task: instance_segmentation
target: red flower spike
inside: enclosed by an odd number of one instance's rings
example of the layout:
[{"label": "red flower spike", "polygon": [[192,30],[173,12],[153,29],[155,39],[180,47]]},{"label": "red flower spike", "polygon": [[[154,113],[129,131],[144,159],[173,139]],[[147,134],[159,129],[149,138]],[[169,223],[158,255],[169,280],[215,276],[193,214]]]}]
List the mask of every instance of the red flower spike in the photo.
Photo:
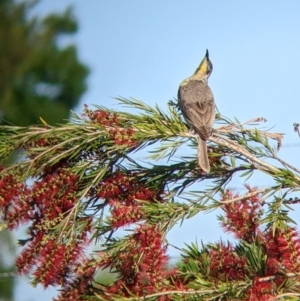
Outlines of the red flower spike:
[{"label": "red flower spike", "polygon": [[136,140],[132,138],[135,130],[131,127],[120,127],[120,124],[118,116],[116,113],[113,113],[99,109],[94,111],[87,109],[89,108],[85,106],[83,116],[86,116],[92,122],[100,125],[107,128],[107,132],[112,141],[117,145],[123,146],[132,147],[136,146],[137,142]]},{"label": "red flower spike", "polygon": [[87,118],[94,123],[97,123],[104,126],[115,126],[119,125],[119,122],[118,117],[116,113],[110,113],[110,112],[99,109],[92,111],[94,110],[89,110],[87,106],[84,109],[83,117],[84,116],[88,117]]},{"label": "red flower spike", "polygon": [[[111,261],[113,266],[120,274],[120,279],[111,286],[108,290],[109,293],[115,293],[122,294],[124,296],[129,296],[128,291],[139,296],[168,289],[168,286],[163,284],[162,280],[168,277],[169,273],[166,267],[167,260],[166,249],[163,245],[163,241],[162,235],[155,226],[149,225],[141,225],[135,230],[127,249],[120,253],[117,260]],[[108,257],[102,264],[109,260]]]},{"label": "red flower spike", "polygon": [[[237,239],[242,239],[248,242],[252,242],[254,238],[258,236],[261,232],[259,228],[259,220],[261,205],[259,194],[255,194],[254,196],[243,199],[239,201],[224,203],[223,208],[226,218],[224,222],[222,222],[222,226],[225,230],[227,232],[233,233]],[[238,197],[238,195],[231,192],[232,191],[227,190],[223,195],[222,199],[224,202],[234,198]],[[248,186],[246,186],[249,192],[255,191],[256,188],[252,189]]]},{"label": "red flower spike", "polygon": [[30,190],[25,183],[17,181],[15,176],[12,174],[5,174],[0,179],[0,212],[3,218],[7,223],[9,228],[13,229],[17,228],[20,224],[24,224],[30,221],[31,217],[30,205],[28,199],[30,195]]},{"label": "red flower spike", "polygon": [[113,228],[117,228],[141,221],[146,217],[142,209],[143,205],[139,200],[146,202],[161,201],[163,202],[162,196],[158,192],[146,187],[144,183],[140,182],[135,174],[128,174],[118,171],[107,177],[101,182],[98,185],[93,193],[99,198],[106,199],[111,207],[110,214],[111,212],[110,223]]},{"label": "red flower spike", "polygon": [[274,296],[274,283],[271,281],[262,281],[261,282],[259,278],[256,278],[253,282],[253,284],[249,290],[248,288],[248,296],[247,301],[270,301],[277,300],[276,296]]},{"label": "red flower spike", "polygon": [[220,242],[217,247],[210,250],[209,252],[210,262],[210,266],[211,274],[218,279],[240,280],[244,279],[245,275],[247,275],[246,262],[245,258],[240,257],[235,253],[231,244],[226,245]]},{"label": "red flower spike", "polygon": [[[266,233],[265,238],[265,242],[266,248],[270,263],[274,262],[278,262],[278,266],[282,266],[291,272],[298,273],[300,272],[300,237],[298,233],[295,228],[289,228],[284,232],[277,229],[274,236],[271,229]],[[272,268],[269,269],[272,270]]]},{"label": "red flower spike", "polygon": [[59,244],[51,238],[51,228],[57,225],[73,207],[77,199],[78,177],[70,172],[70,170],[58,166],[57,168],[53,167],[46,172],[44,174],[39,181],[34,182],[30,189],[26,187],[23,183],[17,183],[12,175],[4,176],[0,179],[0,194],[5,201],[6,211],[5,219],[11,227],[15,227],[21,223],[32,222],[28,230],[30,236],[24,248],[16,260],[16,265],[20,273],[27,273],[32,271],[34,277],[46,287],[50,285],[64,285],[69,282],[74,275],[72,271],[75,267],[77,262],[82,260],[83,252],[84,248],[88,241],[88,234],[91,229],[92,221],[90,218],[84,218],[86,222],[85,228],[80,231],[75,238],[76,244]]}]

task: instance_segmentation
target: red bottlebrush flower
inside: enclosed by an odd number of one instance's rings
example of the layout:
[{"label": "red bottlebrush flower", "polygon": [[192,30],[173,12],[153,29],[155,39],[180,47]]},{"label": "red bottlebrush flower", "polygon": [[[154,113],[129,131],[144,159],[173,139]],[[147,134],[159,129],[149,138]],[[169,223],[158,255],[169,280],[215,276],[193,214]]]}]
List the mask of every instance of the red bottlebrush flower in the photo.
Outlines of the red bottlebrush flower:
[{"label": "red bottlebrush flower", "polygon": [[97,186],[96,191],[96,195],[97,197],[106,199],[107,198],[116,198],[127,193],[128,193],[129,190],[131,185],[130,180],[130,178],[125,174],[121,172],[118,171],[106,178]]},{"label": "red bottlebrush flower", "polygon": [[240,257],[235,253],[231,244],[226,245],[221,242],[217,246],[210,249],[209,253],[211,274],[218,279],[240,280],[244,278],[247,273],[246,266],[246,261],[244,258]]},{"label": "red bottlebrush flower", "polygon": [[145,216],[144,212],[142,210],[142,206],[140,205],[125,205],[121,204],[117,201],[118,202],[110,202],[110,205],[112,205],[111,216],[110,221],[111,219],[111,224],[113,228],[118,228],[126,225],[132,223],[142,220]]},{"label": "red bottlebrush flower", "polygon": [[131,126],[121,127],[120,122],[117,114],[103,110],[99,109],[94,111],[90,110],[85,105],[83,116],[88,117],[91,122],[95,123],[107,128],[108,135],[111,139],[117,145],[123,146],[132,147],[136,146],[137,142],[133,137],[134,135],[134,130]]},{"label": "red bottlebrush flower", "polygon": [[78,217],[78,222],[81,222],[81,230],[73,234],[73,242],[69,243],[66,239],[66,244],[58,243],[53,235],[52,228],[62,221],[72,208],[77,199],[78,181],[78,177],[66,168],[59,168],[53,168],[43,175],[40,180],[34,182],[28,194],[26,201],[28,208],[25,213],[21,211],[19,207],[13,213],[12,217],[16,218],[17,214],[31,214],[30,218],[31,224],[29,228],[29,233],[30,237],[23,250],[16,260],[16,265],[20,273],[27,273],[32,271],[35,281],[41,283],[46,287],[50,285],[63,285],[69,281],[73,276],[73,271],[78,261],[82,260],[83,250],[88,241],[88,234],[91,229],[92,218]]},{"label": "red bottlebrush flower", "polygon": [[0,178],[0,212],[3,218],[7,223],[9,228],[12,229],[17,228],[21,224],[29,222],[31,217],[31,209],[28,201],[30,193],[30,190],[25,183],[17,181],[16,176],[12,174],[3,174]]},{"label": "red bottlebrush flower", "polygon": [[130,237],[130,242],[125,250],[118,254],[118,257],[111,261],[114,269],[117,270],[120,275],[120,279],[109,288],[107,292],[121,294],[124,296],[129,296],[129,291],[139,296],[167,289],[164,285],[162,281],[168,275],[168,271],[166,265],[168,259],[166,253],[166,248],[163,244],[163,238],[162,234],[155,226],[149,225],[140,225]]},{"label": "red bottlebrush flower", "polygon": [[33,274],[38,281],[46,287],[50,285],[63,285],[68,282],[69,278],[71,275],[71,268],[77,261],[81,259],[83,252],[83,246],[79,245],[62,245],[53,240],[48,240],[44,246],[39,254],[38,260],[37,267]]},{"label": "red bottlebrush flower", "polygon": [[46,232],[42,231],[37,231],[34,240],[33,237],[30,241],[26,243],[25,247],[16,259],[16,260],[15,264],[17,268],[19,273],[24,274],[30,272],[37,263],[38,257],[38,255],[41,250],[43,246],[43,242],[42,240]]},{"label": "red bottlebrush flower", "polygon": [[15,264],[17,269],[20,274],[25,274],[29,272],[35,263],[36,257],[35,259],[36,254],[35,250],[33,248],[27,247],[22,251],[22,252],[16,259]]},{"label": "red bottlebrush flower", "polygon": [[93,123],[97,123],[104,126],[118,126],[119,124],[119,122],[118,117],[116,113],[112,113],[104,110],[98,109],[93,111],[93,110],[88,109],[88,105],[84,107],[84,113],[81,115],[88,117]]},{"label": "red bottlebrush flower", "polygon": [[[223,195],[222,200],[224,202],[223,209],[225,213],[225,218],[222,219],[222,226],[225,230],[225,231],[233,233],[236,238],[244,240],[248,242],[252,242],[255,237],[260,234],[259,225],[259,218],[261,214],[260,210],[262,206],[260,202],[259,194],[256,194],[250,197],[238,201],[230,202],[225,202],[237,197],[239,196],[236,194],[234,195],[231,191],[227,190]],[[246,186],[249,192],[255,191],[257,189],[252,189],[248,186]]]},{"label": "red bottlebrush flower", "polygon": [[139,181],[136,174],[126,174],[120,171],[118,171],[104,179],[97,186],[93,192],[97,197],[107,200],[111,208],[110,212],[111,214],[110,223],[113,228],[116,228],[135,223],[144,219],[145,215],[143,211],[143,205],[139,200],[150,202],[159,201],[163,201],[160,193],[147,187],[143,182]]},{"label": "red bottlebrush flower", "polygon": [[67,169],[59,168],[51,174],[45,175],[40,181],[36,181],[33,185],[31,195],[33,208],[38,212],[40,219],[42,216],[44,220],[48,220],[52,221],[58,218],[61,219],[63,214],[64,214],[73,207],[76,200],[76,196],[78,180],[77,176],[70,173]]},{"label": "red bottlebrush flower", "polygon": [[265,241],[266,251],[268,255],[270,262],[278,262],[278,267],[284,268],[291,272],[298,273],[300,272],[300,238],[299,234],[295,228],[290,228],[285,231],[282,231],[278,229],[275,231],[274,236],[271,228],[265,235]]},{"label": "red bottlebrush flower", "polygon": [[123,284],[123,280],[119,280],[115,282],[108,288],[108,292],[111,294],[117,294],[121,292],[124,287]]},{"label": "red bottlebrush flower", "polygon": [[127,128],[129,129],[122,128],[124,129],[115,129],[112,131],[110,131],[110,136],[114,141],[116,145],[120,145],[129,146],[127,147],[135,146],[137,143],[138,142],[134,139],[132,137],[134,133],[134,132],[133,128]]},{"label": "red bottlebrush flower", "polygon": [[16,261],[16,265],[20,273],[27,273],[34,269],[33,275],[38,281],[46,287],[50,285],[61,285],[68,283],[69,279],[72,275],[71,271],[72,271],[78,262],[82,260],[83,251],[86,241],[78,241],[76,245],[66,244],[59,244],[54,240],[49,239],[45,242],[35,240],[21,252]]},{"label": "red bottlebrush flower", "polygon": [[274,288],[275,284],[271,281],[262,281],[261,282],[259,278],[256,278],[253,282],[252,286],[248,289],[248,296],[247,301],[269,301],[276,300],[276,296],[274,294],[275,289]]},{"label": "red bottlebrush flower", "polygon": [[265,273],[266,276],[271,275],[273,275],[279,272],[280,270],[281,263],[280,262],[277,258],[272,257],[268,257],[266,264]]}]

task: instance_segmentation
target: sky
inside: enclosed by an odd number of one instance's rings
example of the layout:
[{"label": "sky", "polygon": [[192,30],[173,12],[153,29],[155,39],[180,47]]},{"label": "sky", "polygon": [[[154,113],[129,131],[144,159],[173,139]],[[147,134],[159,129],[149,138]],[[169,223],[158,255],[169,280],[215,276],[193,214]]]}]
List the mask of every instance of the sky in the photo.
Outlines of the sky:
[{"label": "sky", "polygon": [[[208,48],[214,68],[209,80],[209,84],[214,94],[216,104],[221,114],[231,119],[237,117],[242,123],[257,117],[264,117],[269,121],[258,127],[266,129],[271,128],[275,132],[286,133],[280,154],[281,158],[299,167],[299,138],[293,130],[293,122],[300,122],[299,110],[300,90],[300,1],[296,0],[285,1],[273,0],[234,1],[172,0],[142,0],[118,1],[41,0],[32,13],[40,16],[64,10],[68,5],[72,5],[79,24],[79,32],[68,41],[78,46],[80,60],[88,65],[91,71],[88,81],[88,89],[75,111],[80,114],[84,104],[95,104],[120,109],[113,97],[133,97],[152,105],[157,104],[164,110],[168,101],[176,99],[178,87],[182,80],[193,74]],[[196,225],[190,220],[168,237],[172,243],[183,246],[183,242],[189,243],[196,240],[214,241],[219,239],[221,234],[219,226],[214,216],[203,215]],[[22,280],[17,290],[16,301],[36,301],[43,297],[45,301],[56,295],[53,290],[32,289]],[[243,177],[233,183],[233,187],[243,187]],[[263,177],[255,185],[268,185]],[[171,252],[172,257],[177,255]]]}]

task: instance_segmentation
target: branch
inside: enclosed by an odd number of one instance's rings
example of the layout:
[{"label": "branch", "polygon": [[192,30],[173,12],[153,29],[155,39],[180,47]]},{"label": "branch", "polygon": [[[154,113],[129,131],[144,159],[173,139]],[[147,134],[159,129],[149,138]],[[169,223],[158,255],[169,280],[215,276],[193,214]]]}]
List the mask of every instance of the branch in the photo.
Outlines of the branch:
[{"label": "branch", "polygon": [[297,168],[288,163],[280,158],[274,154],[274,158],[278,160],[281,164],[300,174],[300,170]]},{"label": "branch", "polygon": [[[198,294],[204,295],[216,293],[220,293],[214,290],[194,290],[184,291],[180,291],[174,290],[176,291],[168,291],[156,293],[139,297],[124,298],[124,300],[131,301],[145,300],[161,296],[170,295],[176,295],[174,294],[183,295],[200,295]],[[103,297],[95,293],[96,296],[101,300],[103,300]],[[225,295],[227,292],[228,291],[223,291],[221,295]],[[121,299],[118,295],[115,299],[115,300],[119,300]]]},{"label": "branch", "polygon": [[259,278],[258,282],[264,282],[272,280],[275,280],[277,278],[286,278],[299,277],[300,275],[299,273],[285,273],[287,274],[280,275],[276,275],[270,276]]},{"label": "branch", "polygon": [[[253,162],[263,167],[267,170],[273,173],[278,173],[279,169],[257,158],[238,144],[231,140],[226,138],[223,136],[219,134],[215,133],[212,134],[214,135],[210,137],[209,140],[226,147],[235,151],[243,155],[249,159]],[[300,178],[298,178],[299,180],[300,182]]]},{"label": "branch", "polygon": [[300,296],[300,293],[283,293],[285,294],[281,294],[275,297],[277,298],[274,300],[279,300],[283,298],[281,297],[292,296],[290,297],[296,296]]},{"label": "branch", "polygon": [[238,201],[249,198],[261,193],[266,193],[270,191],[271,190],[273,190],[269,188],[265,188],[263,189],[251,192],[245,195],[234,198],[229,200],[223,201],[222,200],[222,204],[226,204]]}]

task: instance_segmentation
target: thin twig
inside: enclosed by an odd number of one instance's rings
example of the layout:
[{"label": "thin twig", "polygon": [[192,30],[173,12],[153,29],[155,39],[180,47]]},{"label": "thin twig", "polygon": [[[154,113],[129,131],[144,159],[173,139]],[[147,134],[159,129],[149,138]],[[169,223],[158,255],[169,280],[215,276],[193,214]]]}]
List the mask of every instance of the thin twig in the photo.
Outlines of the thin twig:
[{"label": "thin twig", "polygon": [[222,204],[227,204],[231,203],[245,199],[252,197],[258,194],[267,192],[271,190],[270,188],[264,188],[266,189],[257,190],[246,194],[242,196],[237,197],[229,200],[222,201]]},{"label": "thin twig", "polygon": [[274,275],[270,276],[262,277],[258,279],[258,282],[264,282],[277,279],[278,278],[286,278],[299,277],[300,275],[299,273],[284,273],[286,274],[278,275]]},{"label": "thin twig", "polygon": [[[136,297],[126,299],[129,300],[144,300],[156,297],[167,295],[172,295],[176,294],[181,295],[205,295],[214,293],[218,293],[216,291],[212,290],[190,290],[188,291],[168,291],[156,293],[148,295],[141,297]],[[228,292],[224,291],[223,295],[224,295]]]},{"label": "thin twig", "polygon": [[[231,140],[226,138],[220,134],[214,133],[209,139],[209,140],[226,147],[235,151],[243,155],[260,166],[261,166],[270,171],[274,173],[278,173],[279,169],[261,160],[260,160],[242,147],[238,144]],[[299,180],[300,182],[300,177]]]},{"label": "thin twig", "polygon": [[291,296],[291,297],[300,296],[300,293],[285,293],[278,295],[275,300],[278,300],[282,298],[282,297]]},{"label": "thin twig", "polygon": [[280,163],[289,168],[300,174],[300,170],[297,168],[286,162],[280,158],[275,155],[274,154],[274,158],[280,162]]}]

